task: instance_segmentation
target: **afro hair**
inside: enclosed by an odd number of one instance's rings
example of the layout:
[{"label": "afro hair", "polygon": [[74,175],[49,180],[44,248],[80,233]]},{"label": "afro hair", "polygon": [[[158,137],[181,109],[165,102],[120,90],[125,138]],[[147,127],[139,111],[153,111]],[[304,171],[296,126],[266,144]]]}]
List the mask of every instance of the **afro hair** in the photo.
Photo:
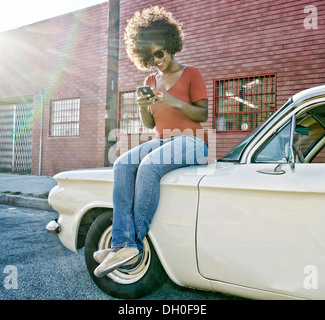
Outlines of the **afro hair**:
[{"label": "afro hair", "polygon": [[127,54],[131,60],[139,70],[146,71],[150,70],[152,61],[151,51],[152,45],[158,45],[163,47],[168,53],[173,55],[182,50],[184,35],[182,31],[182,26],[179,22],[175,20],[171,12],[166,11],[163,7],[156,6],[144,9],[142,12],[137,11],[132,18],[128,20],[128,23],[125,29],[124,39],[125,41]]}]

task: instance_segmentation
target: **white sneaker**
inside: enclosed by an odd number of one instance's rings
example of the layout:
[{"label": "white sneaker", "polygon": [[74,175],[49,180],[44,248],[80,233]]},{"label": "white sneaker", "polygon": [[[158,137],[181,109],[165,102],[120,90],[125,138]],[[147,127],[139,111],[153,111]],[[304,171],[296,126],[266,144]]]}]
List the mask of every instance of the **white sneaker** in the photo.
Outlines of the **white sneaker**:
[{"label": "white sneaker", "polygon": [[137,248],[133,248],[125,247],[116,252],[112,252],[112,251],[106,256],[104,260],[94,271],[95,276],[100,277],[102,277],[113,271],[119,267],[127,262],[128,262],[139,254],[139,252]]},{"label": "white sneaker", "polygon": [[107,249],[104,249],[94,252],[93,255],[94,260],[98,263],[101,264],[109,253],[110,253],[111,249],[109,248],[105,248]]}]

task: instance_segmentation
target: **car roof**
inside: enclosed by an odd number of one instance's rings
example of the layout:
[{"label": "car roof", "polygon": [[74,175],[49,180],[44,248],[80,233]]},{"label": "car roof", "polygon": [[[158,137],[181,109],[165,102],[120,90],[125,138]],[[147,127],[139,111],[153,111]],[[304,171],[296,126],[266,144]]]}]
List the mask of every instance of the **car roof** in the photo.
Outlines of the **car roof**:
[{"label": "car roof", "polygon": [[325,85],[321,85],[323,86],[312,87],[312,88],[301,91],[294,95],[293,95],[292,99],[293,101],[297,101],[303,98],[304,98],[312,96],[319,94],[324,94],[325,92]]}]

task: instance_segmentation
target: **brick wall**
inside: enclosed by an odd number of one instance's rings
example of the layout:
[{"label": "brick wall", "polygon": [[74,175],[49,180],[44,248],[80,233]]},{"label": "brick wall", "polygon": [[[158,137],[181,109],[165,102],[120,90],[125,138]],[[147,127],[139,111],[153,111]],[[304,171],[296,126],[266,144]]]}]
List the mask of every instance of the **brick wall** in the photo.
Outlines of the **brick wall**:
[{"label": "brick wall", "polygon": [[[105,114],[107,77],[108,3],[102,4],[0,34],[0,59],[1,63],[0,88],[0,101],[17,101],[26,96],[32,97],[34,109],[32,155],[32,173],[37,175],[39,171],[41,108],[41,89],[44,88],[42,159],[41,174],[52,175],[63,170],[103,166],[105,147]],[[257,1],[213,0],[198,1],[194,0],[137,0],[131,1],[121,0],[120,17],[119,91],[133,90],[142,83],[147,74],[137,70],[126,55],[123,34],[127,19],[131,17],[135,11],[151,5],[158,4],[173,12],[176,18],[182,22],[185,35],[184,50],[175,57],[179,62],[198,67],[204,76],[207,86],[209,98],[209,119],[203,126],[213,130],[213,86],[214,80],[232,77],[244,77],[265,74],[277,74],[277,107],[281,106],[288,97],[301,90],[324,83],[325,65],[324,60],[325,44],[323,40],[325,36],[325,2],[321,0],[311,2],[307,0],[274,1],[262,0]],[[80,125],[80,135],[76,137],[49,137],[49,108],[51,99],[61,99],[79,97],[81,102]],[[244,137],[245,133],[235,134],[216,134],[216,145],[209,145],[214,158],[222,156]],[[308,4],[317,7],[318,29],[305,29],[304,20],[308,14],[303,11]]]},{"label": "brick wall", "polygon": [[[131,17],[135,11],[154,5],[160,5],[173,12],[174,16],[182,23],[185,34],[184,48],[175,58],[180,62],[186,64],[192,64],[200,69],[205,79],[209,97],[209,120],[203,125],[208,128],[213,128],[213,83],[215,79],[219,79],[275,73],[277,77],[277,107],[281,106],[292,95],[304,89],[323,84],[325,79],[325,64],[324,60],[325,44],[325,1],[291,0],[286,1],[278,0],[247,0],[243,1],[227,0],[207,0],[203,1],[189,0],[163,0],[159,1],[141,0],[135,0],[131,1],[121,0],[120,19],[120,40],[119,90],[131,90],[142,83],[146,75],[142,72],[137,71],[126,55],[123,39],[123,32],[127,19]],[[243,138],[245,134],[217,134],[216,139],[216,157],[222,156]],[[303,11],[308,4],[317,7],[318,29],[305,29],[303,20],[309,15]]]},{"label": "brick wall", "polygon": [[[41,171],[42,175],[52,175],[64,170],[104,166],[106,89],[107,67],[107,46],[108,4],[104,3],[99,5],[36,23],[0,34],[0,58],[1,62],[0,95],[0,100],[12,99],[25,96],[33,96],[34,114],[32,153],[32,174],[39,174],[41,107],[41,89],[44,88],[42,163]],[[76,98],[80,98],[80,133],[78,137],[49,137],[49,108],[51,99]]]}]

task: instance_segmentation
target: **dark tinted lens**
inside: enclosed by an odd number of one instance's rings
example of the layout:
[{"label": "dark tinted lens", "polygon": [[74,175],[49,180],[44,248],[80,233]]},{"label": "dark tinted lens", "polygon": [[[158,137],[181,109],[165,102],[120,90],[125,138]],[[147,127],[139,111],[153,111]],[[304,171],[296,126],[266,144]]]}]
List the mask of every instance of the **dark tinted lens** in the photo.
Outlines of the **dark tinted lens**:
[{"label": "dark tinted lens", "polygon": [[163,58],[164,56],[164,52],[161,50],[154,52],[153,56],[154,54],[154,58],[155,57],[159,59]]}]

